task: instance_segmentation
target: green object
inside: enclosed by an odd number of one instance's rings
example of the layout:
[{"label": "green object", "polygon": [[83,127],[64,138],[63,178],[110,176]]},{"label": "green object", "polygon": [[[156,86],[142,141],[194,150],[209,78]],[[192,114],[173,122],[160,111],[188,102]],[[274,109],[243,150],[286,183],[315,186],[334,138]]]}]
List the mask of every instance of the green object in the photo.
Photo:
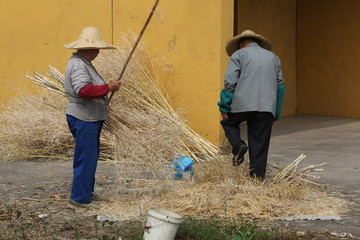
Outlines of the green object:
[{"label": "green object", "polygon": [[282,110],[284,96],[285,90],[285,86],[282,84],[277,87],[277,93],[276,110],[276,114],[275,116],[276,120],[279,120]]},{"label": "green object", "polygon": [[227,91],[223,89],[220,94],[220,101],[218,103],[219,108],[220,112],[225,113],[229,112],[231,108],[231,104],[233,96],[233,93]]}]

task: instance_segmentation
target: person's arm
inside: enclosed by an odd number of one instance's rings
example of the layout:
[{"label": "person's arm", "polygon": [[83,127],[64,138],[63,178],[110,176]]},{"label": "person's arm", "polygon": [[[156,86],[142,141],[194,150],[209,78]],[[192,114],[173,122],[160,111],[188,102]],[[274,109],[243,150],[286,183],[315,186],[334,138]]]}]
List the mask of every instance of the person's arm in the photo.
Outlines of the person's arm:
[{"label": "person's arm", "polygon": [[74,90],[74,94],[78,96],[80,91],[84,86],[93,84],[92,83],[91,78],[89,74],[84,65],[86,63],[80,62],[76,62],[73,66],[71,70],[70,79],[71,77],[71,83]]},{"label": "person's arm", "polygon": [[231,109],[231,103],[233,95],[233,93],[229,92],[224,89],[223,89],[220,94],[220,101],[218,103],[219,109],[221,113],[228,113]]},{"label": "person's arm", "polygon": [[285,87],[284,84],[282,84],[277,86],[277,93],[276,110],[275,119],[278,120],[280,119],[280,117],[282,110],[284,95],[285,91]]},{"label": "person's arm", "polygon": [[278,65],[277,82],[277,93],[276,110],[275,119],[278,120],[279,120],[282,110],[284,95],[285,91],[284,80],[282,75],[281,64],[280,60],[277,56]]},{"label": "person's arm", "polygon": [[224,90],[223,88],[220,94],[220,100],[218,103],[219,109],[222,114],[223,119],[227,118],[226,117],[226,113],[228,113],[231,109],[231,104],[234,92],[238,81],[240,76],[241,70],[240,62],[239,61],[234,55],[240,53],[235,53],[230,59],[225,76],[224,85]]},{"label": "person's arm", "polygon": [[109,91],[109,86],[108,84],[100,85],[96,85],[88,84],[81,88],[78,94],[79,97],[87,99],[94,99],[102,97],[106,95]]},{"label": "person's arm", "polygon": [[235,52],[231,57],[226,71],[224,83],[224,90],[231,93],[234,93],[235,89],[240,77],[241,70],[240,59],[236,56],[241,54],[239,52]]},{"label": "person's arm", "polygon": [[108,93],[110,92],[117,91],[119,88],[121,84],[121,81],[117,80],[113,81],[111,81],[107,84],[101,85],[94,85],[90,84],[86,85],[79,90],[78,96],[88,99],[94,99],[99,98],[104,96]]}]

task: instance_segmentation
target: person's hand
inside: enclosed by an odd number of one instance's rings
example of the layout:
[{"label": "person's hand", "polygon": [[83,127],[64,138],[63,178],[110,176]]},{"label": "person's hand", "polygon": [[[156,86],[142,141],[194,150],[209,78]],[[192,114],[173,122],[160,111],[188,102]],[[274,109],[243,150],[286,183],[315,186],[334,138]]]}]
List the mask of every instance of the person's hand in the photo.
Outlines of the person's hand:
[{"label": "person's hand", "polygon": [[110,80],[108,84],[109,86],[109,92],[113,92],[118,91],[121,85],[121,81],[119,80],[111,80],[111,82]]},{"label": "person's hand", "polygon": [[227,113],[221,113],[221,116],[223,120],[228,120],[229,119]]}]

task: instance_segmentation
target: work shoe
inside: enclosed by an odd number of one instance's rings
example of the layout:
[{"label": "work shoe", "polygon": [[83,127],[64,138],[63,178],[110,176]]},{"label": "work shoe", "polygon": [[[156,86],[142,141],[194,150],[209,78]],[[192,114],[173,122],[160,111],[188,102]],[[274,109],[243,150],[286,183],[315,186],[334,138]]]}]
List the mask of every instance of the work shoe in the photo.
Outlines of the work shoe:
[{"label": "work shoe", "polygon": [[237,166],[241,164],[244,160],[244,156],[248,150],[248,148],[246,144],[242,144],[238,152],[234,155],[233,160],[233,166]]},{"label": "work shoe", "polygon": [[70,198],[69,203],[72,205],[78,207],[87,208],[97,206],[98,204],[91,202],[88,203],[76,201],[71,199]]}]

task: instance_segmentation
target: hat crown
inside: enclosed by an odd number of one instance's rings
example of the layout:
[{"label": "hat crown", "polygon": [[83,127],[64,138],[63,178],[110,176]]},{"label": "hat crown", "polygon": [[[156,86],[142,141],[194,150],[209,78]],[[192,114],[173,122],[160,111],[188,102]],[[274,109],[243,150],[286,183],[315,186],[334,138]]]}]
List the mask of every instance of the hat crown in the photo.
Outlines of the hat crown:
[{"label": "hat crown", "polygon": [[254,31],[250,30],[246,30],[244,31],[239,35],[251,35],[256,34]]},{"label": "hat crown", "polygon": [[103,40],[99,30],[95,27],[89,26],[90,27],[85,27],[81,32],[78,39],[75,41],[64,45],[64,47],[72,49],[115,49],[115,47],[110,44],[109,44],[104,41]]},{"label": "hat crown", "polygon": [[99,41],[103,41],[102,37],[101,36],[100,31],[95,27],[85,27],[81,32],[79,38],[79,40],[85,40],[90,42]]},{"label": "hat crown", "polygon": [[256,39],[258,44],[263,48],[269,50],[271,50],[271,43],[264,37],[258,34],[251,30],[247,29],[240,34],[234,37],[227,43],[226,48],[226,49],[228,56],[231,56],[233,53],[239,49],[239,41],[244,38],[252,38]]}]

